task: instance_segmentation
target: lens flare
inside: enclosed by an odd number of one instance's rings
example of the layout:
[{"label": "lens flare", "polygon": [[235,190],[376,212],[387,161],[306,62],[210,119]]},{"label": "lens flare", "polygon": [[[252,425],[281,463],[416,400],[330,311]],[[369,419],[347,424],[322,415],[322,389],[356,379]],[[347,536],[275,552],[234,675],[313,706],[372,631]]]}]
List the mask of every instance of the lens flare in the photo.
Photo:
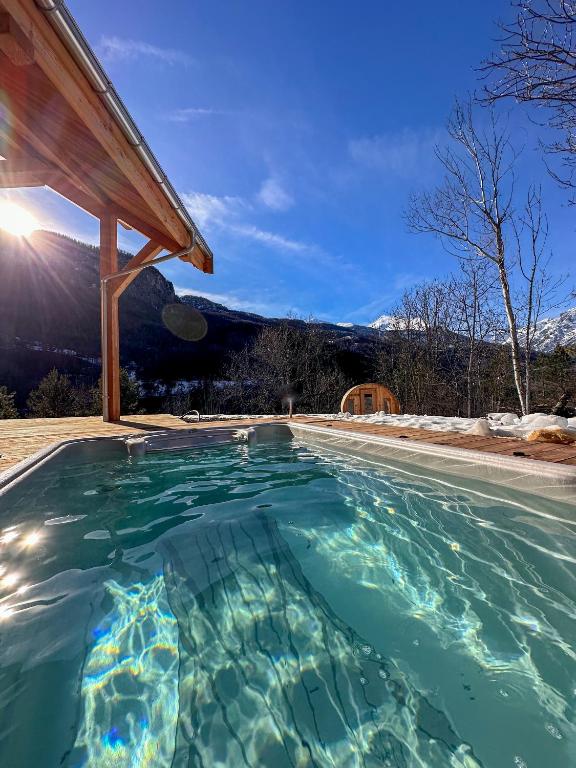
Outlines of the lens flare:
[{"label": "lens flare", "polygon": [[203,314],[193,307],[188,305],[182,304],[172,303],[164,306],[162,310],[162,320],[164,324],[172,334],[186,341],[200,341],[206,336],[208,329],[207,321]]},{"label": "lens flare", "polygon": [[19,237],[29,237],[38,227],[38,222],[32,213],[17,204],[6,201],[0,201],[0,229]]}]

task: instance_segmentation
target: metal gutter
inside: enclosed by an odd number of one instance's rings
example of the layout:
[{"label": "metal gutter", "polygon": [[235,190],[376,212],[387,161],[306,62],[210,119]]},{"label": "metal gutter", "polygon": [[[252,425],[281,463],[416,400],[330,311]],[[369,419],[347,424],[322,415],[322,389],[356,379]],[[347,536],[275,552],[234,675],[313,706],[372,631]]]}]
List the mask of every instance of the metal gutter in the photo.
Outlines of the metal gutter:
[{"label": "metal gutter", "polygon": [[35,0],[36,5],[46,16],[90,82],[94,91],[99,94],[128,141],[135,149],[153,178],[162,190],[170,205],[193,236],[191,240],[196,242],[210,259],[214,258],[212,252],[187,210],[131,116],[73,17],[62,0]]}]

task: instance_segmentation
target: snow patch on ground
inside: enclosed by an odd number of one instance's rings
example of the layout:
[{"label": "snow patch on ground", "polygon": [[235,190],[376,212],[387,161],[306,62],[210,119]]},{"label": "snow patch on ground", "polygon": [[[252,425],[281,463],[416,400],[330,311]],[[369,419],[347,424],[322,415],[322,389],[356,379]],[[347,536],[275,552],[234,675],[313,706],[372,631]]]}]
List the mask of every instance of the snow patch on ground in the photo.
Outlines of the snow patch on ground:
[{"label": "snow patch on ground", "polygon": [[[408,427],[443,432],[453,432],[478,434],[525,439],[533,430],[545,428],[563,428],[574,432],[576,437],[576,418],[566,418],[539,413],[530,414],[520,419],[516,413],[490,413],[486,419],[403,414],[395,415],[380,412],[370,415],[351,415],[347,413],[319,414],[296,414],[295,418],[301,416],[332,421],[354,422],[397,427]],[[215,414],[213,415],[200,415],[200,422],[251,419],[275,419],[278,415]],[[478,422],[484,422],[483,429],[478,427]],[[198,421],[196,414],[189,421]]]},{"label": "snow patch on ground", "polygon": [[[431,431],[469,433],[477,424],[478,419],[461,417],[450,417],[406,414],[393,415],[380,412],[372,415],[328,414],[313,414],[316,418],[382,425],[397,427],[407,427],[431,430]],[[486,420],[490,435],[512,437],[525,439],[532,430],[550,427],[561,427],[576,432],[576,418],[566,419],[562,417],[539,414],[531,414],[521,419],[515,413],[491,413]]]}]

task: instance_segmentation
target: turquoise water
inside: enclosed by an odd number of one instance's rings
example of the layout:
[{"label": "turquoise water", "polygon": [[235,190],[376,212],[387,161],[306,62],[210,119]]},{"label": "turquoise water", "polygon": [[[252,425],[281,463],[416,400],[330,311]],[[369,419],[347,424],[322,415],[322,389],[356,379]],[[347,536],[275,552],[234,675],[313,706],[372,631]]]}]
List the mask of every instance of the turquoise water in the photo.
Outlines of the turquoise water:
[{"label": "turquoise water", "polygon": [[321,455],[289,442],[253,448],[239,445],[173,454],[156,454],[132,461],[120,456],[68,459],[47,464],[11,494],[0,499],[0,764],[1,768],[108,766],[303,768],[310,766],[422,768],[566,768],[576,764],[576,580],[575,508],[529,498],[500,501],[497,488],[471,490],[332,454]]}]

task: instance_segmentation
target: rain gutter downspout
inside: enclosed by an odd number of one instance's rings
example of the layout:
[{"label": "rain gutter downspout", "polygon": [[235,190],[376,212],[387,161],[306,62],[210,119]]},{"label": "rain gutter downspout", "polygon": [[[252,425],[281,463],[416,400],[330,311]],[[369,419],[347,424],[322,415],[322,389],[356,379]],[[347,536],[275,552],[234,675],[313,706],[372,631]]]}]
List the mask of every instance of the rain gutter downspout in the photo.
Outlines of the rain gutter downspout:
[{"label": "rain gutter downspout", "polygon": [[195,233],[191,233],[191,241],[189,245],[178,251],[170,253],[155,259],[102,277],[100,281],[101,307],[101,332],[102,354],[102,393],[103,421],[109,421],[108,402],[109,391],[108,382],[108,357],[107,353],[109,336],[108,331],[109,283],[113,280],[140,272],[149,267],[177,258],[182,258],[191,253],[196,244]]}]

